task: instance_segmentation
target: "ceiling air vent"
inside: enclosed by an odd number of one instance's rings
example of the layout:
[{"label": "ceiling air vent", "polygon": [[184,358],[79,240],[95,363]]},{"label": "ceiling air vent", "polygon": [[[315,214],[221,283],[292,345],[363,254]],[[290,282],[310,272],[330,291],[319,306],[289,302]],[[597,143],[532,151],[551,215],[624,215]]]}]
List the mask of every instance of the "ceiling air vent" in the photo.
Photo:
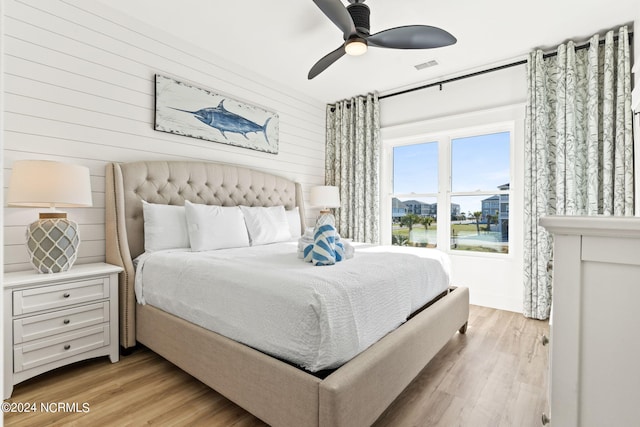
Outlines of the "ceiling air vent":
[{"label": "ceiling air vent", "polygon": [[438,62],[435,60],[431,60],[414,66],[418,71],[427,68],[432,67],[438,65]]}]

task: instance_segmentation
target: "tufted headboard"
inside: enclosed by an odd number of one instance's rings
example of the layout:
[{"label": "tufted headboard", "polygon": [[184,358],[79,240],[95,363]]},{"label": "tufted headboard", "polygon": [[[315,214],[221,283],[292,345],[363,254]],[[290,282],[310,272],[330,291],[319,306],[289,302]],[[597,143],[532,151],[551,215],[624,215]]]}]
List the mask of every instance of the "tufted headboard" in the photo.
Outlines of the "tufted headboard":
[{"label": "tufted headboard", "polygon": [[305,226],[303,197],[300,184],[279,176],[242,167],[218,163],[175,161],[148,161],[118,164],[112,163],[107,165],[106,176],[106,261],[124,268],[119,279],[120,343],[125,348],[135,346],[135,318],[134,269],[132,260],[144,252],[144,222],[142,212],[142,199],[151,203],[175,205],[184,205],[185,200],[203,204],[229,206],[243,205],[250,206],[269,206],[284,205],[287,210],[299,207],[302,232]]}]

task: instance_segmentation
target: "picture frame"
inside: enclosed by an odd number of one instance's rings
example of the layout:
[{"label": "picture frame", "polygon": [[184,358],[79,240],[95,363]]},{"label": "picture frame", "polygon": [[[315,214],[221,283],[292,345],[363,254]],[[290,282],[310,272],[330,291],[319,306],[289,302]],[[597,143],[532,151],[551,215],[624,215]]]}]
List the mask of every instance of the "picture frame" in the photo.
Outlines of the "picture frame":
[{"label": "picture frame", "polygon": [[278,153],[279,138],[279,118],[277,113],[233,98],[219,93],[165,76],[156,73],[155,78],[155,115],[154,130],[220,143],[276,154]]}]

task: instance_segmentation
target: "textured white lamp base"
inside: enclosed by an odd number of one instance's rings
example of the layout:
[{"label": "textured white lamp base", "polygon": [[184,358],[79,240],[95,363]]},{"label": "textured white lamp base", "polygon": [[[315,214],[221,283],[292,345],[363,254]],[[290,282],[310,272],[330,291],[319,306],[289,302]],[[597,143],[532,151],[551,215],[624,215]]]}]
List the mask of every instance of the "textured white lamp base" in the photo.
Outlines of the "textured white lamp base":
[{"label": "textured white lamp base", "polygon": [[41,213],[39,220],[29,225],[27,232],[27,247],[30,257],[30,261],[36,270],[42,273],[56,273],[66,271],[73,265],[77,258],[77,251],[80,242],[78,228],[76,223],[67,219],[65,213]]}]

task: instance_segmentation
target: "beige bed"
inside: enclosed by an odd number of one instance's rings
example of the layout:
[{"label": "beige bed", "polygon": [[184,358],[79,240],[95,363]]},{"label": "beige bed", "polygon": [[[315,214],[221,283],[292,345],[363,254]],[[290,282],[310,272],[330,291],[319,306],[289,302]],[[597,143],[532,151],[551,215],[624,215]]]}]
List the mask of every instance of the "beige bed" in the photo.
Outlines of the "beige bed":
[{"label": "beige bed", "polygon": [[[154,161],[107,165],[106,174],[106,223],[107,261],[125,268],[120,275],[120,344],[126,349],[141,343],[208,385],[264,421],[275,426],[366,426],[372,424],[389,405],[447,342],[456,331],[465,332],[468,315],[468,288],[455,289],[325,378],[321,379],[296,367],[150,306],[136,304],[134,292],[134,269],[132,260],[144,251],[142,200],[157,203],[183,205],[185,201],[229,206],[236,205],[263,206],[284,205],[288,210],[297,206],[304,212],[301,185],[281,177],[233,165],[199,162]],[[306,225],[301,214],[301,230]]]}]

